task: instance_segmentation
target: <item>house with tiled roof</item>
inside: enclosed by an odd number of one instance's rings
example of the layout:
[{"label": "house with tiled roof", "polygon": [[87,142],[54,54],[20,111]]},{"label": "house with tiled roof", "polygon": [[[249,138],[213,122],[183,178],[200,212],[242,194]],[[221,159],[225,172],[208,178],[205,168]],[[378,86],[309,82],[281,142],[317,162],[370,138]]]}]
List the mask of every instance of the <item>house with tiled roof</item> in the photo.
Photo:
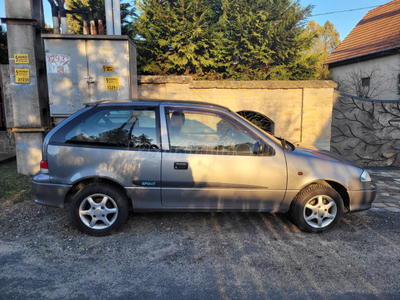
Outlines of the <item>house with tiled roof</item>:
[{"label": "house with tiled roof", "polygon": [[400,75],[400,0],[394,0],[369,11],[337,48],[332,53],[328,58],[327,63],[334,79],[339,84],[339,89],[357,96],[389,100],[399,98]]}]

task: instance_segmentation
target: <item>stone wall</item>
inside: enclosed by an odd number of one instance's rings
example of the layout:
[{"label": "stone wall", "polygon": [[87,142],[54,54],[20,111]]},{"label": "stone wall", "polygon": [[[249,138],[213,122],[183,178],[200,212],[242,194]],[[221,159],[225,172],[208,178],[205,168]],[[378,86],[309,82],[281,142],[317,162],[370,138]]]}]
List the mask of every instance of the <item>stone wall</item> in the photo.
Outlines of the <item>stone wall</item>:
[{"label": "stone wall", "polygon": [[336,152],[352,160],[365,167],[385,167],[387,166],[400,167],[400,103],[367,102],[350,98],[338,96],[335,100],[334,105],[332,125],[332,140],[331,147],[332,151]]},{"label": "stone wall", "polygon": [[139,80],[138,93],[139,98],[148,99],[185,100],[210,102],[226,106],[236,112],[246,110],[263,114],[274,122],[275,135],[283,137],[293,142],[298,141],[314,145],[323,149],[330,149],[331,128],[333,97],[333,90],[337,85],[332,81],[193,81],[191,77],[181,76],[141,76]]}]

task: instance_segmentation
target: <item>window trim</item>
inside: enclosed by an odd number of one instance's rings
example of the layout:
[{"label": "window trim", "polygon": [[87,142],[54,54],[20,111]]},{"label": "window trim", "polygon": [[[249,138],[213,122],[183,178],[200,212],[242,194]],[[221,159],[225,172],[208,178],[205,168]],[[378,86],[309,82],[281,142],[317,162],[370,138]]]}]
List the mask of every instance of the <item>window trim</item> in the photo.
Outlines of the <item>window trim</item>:
[{"label": "window trim", "polygon": [[[162,151],[167,153],[188,154],[214,155],[233,156],[253,156],[272,157],[276,155],[276,150],[263,138],[259,136],[249,128],[240,123],[240,122],[225,112],[218,110],[211,109],[205,108],[199,108],[187,106],[175,106],[168,104],[162,106],[162,114],[160,114],[162,127],[166,131],[161,134],[162,140]],[[240,154],[239,155],[237,151],[233,154],[229,152],[215,152],[211,153],[208,151],[199,151],[177,150],[170,148],[169,132],[169,128],[166,116],[169,110],[178,110],[191,112],[212,114],[217,116],[223,119],[227,119],[228,122],[232,123],[242,130],[252,138],[256,141],[261,141],[268,147],[273,148],[273,153],[270,155],[265,154],[261,154],[256,155],[252,153]],[[163,146],[167,143],[167,147]]]},{"label": "window trim", "polygon": [[[107,149],[113,149],[127,151],[142,151],[159,152],[162,148],[160,130],[160,113],[159,106],[146,106],[130,105],[128,106],[95,106],[88,110],[82,113],[75,118],[65,124],[56,131],[50,138],[48,144],[51,145],[65,146],[78,147],[88,148]],[[131,148],[133,147],[107,145],[107,144],[102,145],[97,143],[66,143],[66,141],[55,141],[61,137],[65,140],[66,134],[70,131],[76,126],[83,121],[98,112],[104,110],[113,110],[117,111],[119,110],[123,111],[128,110],[145,110],[154,111],[155,113],[156,128],[155,128],[157,140],[155,144],[159,147],[158,149],[146,148]]]}]

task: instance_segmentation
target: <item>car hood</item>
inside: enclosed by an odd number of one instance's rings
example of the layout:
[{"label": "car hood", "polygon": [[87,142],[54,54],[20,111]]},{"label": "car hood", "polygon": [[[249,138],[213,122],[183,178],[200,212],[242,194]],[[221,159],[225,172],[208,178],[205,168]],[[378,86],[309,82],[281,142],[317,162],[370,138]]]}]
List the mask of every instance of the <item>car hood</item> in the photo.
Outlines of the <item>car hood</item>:
[{"label": "car hood", "polygon": [[361,168],[359,165],[352,161],[343,157],[338,154],[333,153],[327,150],[320,149],[312,145],[306,144],[299,142],[295,142],[294,145],[296,146],[296,150],[309,153],[315,156],[322,158],[340,162],[340,163],[344,163],[350,165],[360,168]]}]

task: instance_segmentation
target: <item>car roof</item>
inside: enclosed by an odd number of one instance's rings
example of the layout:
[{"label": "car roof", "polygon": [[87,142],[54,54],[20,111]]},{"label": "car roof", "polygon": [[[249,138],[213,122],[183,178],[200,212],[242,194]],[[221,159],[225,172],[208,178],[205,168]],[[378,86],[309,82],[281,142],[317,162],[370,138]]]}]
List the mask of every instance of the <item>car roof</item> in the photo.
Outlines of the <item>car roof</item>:
[{"label": "car roof", "polygon": [[88,103],[84,103],[85,106],[116,106],[139,105],[153,105],[158,106],[161,104],[173,104],[194,105],[205,106],[210,107],[221,108],[226,110],[230,110],[227,107],[220,105],[212,103],[199,101],[185,100],[174,100],[152,99],[135,99],[133,100],[104,100],[93,102]]}]

